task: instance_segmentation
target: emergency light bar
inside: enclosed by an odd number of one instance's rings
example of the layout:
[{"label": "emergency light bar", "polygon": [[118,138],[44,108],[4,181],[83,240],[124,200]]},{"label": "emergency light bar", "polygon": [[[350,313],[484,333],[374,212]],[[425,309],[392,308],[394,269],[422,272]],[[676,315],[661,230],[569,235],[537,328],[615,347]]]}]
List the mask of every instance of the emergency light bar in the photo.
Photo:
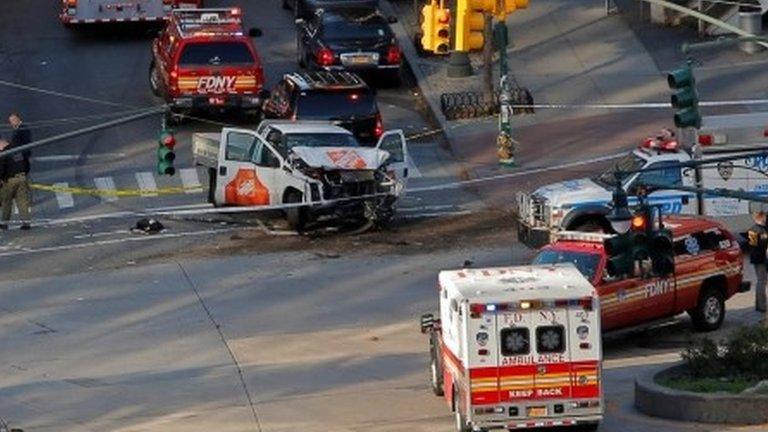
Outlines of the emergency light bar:
[{"label": "emergency light bar", "polygon": [[226,24],[241,24],[242,13],[240,8],[217,8],[195,9],[177,9],[172,11],[172,13],[182,27],[193,26],[197,26],[209,24],[217,25]]},{"label": "emergency light bar", "polygon": [[613,234],[597,233],[593,233],[574,231],[561,231],[559,232],[555,232],[553,236],[555,240],[585,241],[586,242],[601,242],[605,240],[614,236]]},{"label": "emergency light bar", "polygon": [[532,300],[504,303],[493,303],[489,304],[473,303],[469,305],[470,313],[473,318],[478,318],[481,313],[488,312],[501,312],[506,311],[529,310],[548,309],[556,307],[569,307],[580,306],[587,310],[592,310],[593,306],[593,300],[590,296],[576,299],[540,300]]}]

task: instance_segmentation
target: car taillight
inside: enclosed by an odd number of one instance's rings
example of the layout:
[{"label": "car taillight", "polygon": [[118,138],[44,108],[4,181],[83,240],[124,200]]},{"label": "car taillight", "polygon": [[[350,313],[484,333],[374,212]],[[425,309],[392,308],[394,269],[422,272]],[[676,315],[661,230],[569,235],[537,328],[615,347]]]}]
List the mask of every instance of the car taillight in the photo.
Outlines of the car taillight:
[{"label": "car taillight", "polygon": [[374,130],[374,135],[376,139],[380,138],[382,134],[383,136],[384,130],[381,115],[380,113],[377,113],[376,118],[376,122]]},{"label": "car taillight", "polygon": [[170,71],[169,76],[169,84],[170,88],[174,91],[178,90],[178,71],[177,66],[174,66],[172,70]]},{"label": "car taillight", "polygon": [[387,63],[392,64],[400,64],[402,56],[401,51],[397,45],[391,45],[388,49],[386,56]]},{"label": "car taillight", "polygon": [[326,48],[322,48],[324,49],[319,50],[316,57],[317,64],[322,66],[326,66],[330,65],[334,63],[334,54],[332,50]]}]

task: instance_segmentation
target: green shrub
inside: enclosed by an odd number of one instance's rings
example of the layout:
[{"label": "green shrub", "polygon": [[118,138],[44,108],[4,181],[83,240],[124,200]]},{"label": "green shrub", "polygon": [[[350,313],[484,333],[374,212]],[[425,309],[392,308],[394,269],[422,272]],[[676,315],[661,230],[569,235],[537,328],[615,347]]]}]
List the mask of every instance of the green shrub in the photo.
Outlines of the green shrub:
[{"label": "green shrub", "polygon": [[750,327],[741,327],[732,333],[728,338],[725,345],[725,353],[723,357],[723,361],[736,375],[757,379],[763,379],[768,378],[768,328],[760,326],[754,326]]},{"label": "green shrub", "polygon": [[716,341],[707,337],[690,340],[681,355],[688,367],[690,376],[696,378],[739,377],[750,380],[759,380],[768,379],[768,328],[760,326],[753,326],[749,327],[741,327],[731,333],[724,342],[720,344]]},{"label": "green shrub", "polygon": [[712,339],[704,337],[689,340],[687,346],[680,355],[686,363],[691,376],[696,378],[715,377],[722,376],[726,371],[717,343]]}]

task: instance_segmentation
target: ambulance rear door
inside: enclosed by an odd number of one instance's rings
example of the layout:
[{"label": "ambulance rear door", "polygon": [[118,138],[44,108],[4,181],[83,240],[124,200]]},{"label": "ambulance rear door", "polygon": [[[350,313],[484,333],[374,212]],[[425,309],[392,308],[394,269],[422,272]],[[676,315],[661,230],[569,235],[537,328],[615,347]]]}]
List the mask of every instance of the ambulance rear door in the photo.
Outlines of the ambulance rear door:
[{"label": "ambulance rear door", "polygon": [[571,359],[572,386],[571,391],[571,397],[578,400],[589,399],[595,401],[601,397],[600,367],[600,361],[602,357],[600,315],[598,302],[588,298],[580,300],[571,300],[568,310],[568,323],[567,344]]},{"label": "ambulance rear door", "polygon": [[499,403],[499,371],[496,354],[498,350],[496,305],[490,304],[470,304],[470,311],[467,323],[467,333],[466,338],[468,350],[467,354],[470,379],[471,402],[472,406],[481,406]]},{"label": "ambulance rear door", "polygon": [[[532,349],[535,354],[535,367],[533,399],[544,401],[571,398],[571,361],[568,341],[569,331],[568,308],[567,303],[551,301],[532,301],[531,309],[532,329]],[[551,405],[543,403],[539,405],[528,406],[525,416],[531,418],[551,416],[556,413],[550,412]]]},{"label": "ambulance rear door", "polygon": [[534,319],[530,310],[521,309],[518,303],[510,303],[504,310],[497,313],[496,318],[498,345],[497,349],[499,384],[499,401],[509,403],[525,403],[533,398],[534,377],[536,369],[532,341],[534,337],[534,331],[533,327]]}]

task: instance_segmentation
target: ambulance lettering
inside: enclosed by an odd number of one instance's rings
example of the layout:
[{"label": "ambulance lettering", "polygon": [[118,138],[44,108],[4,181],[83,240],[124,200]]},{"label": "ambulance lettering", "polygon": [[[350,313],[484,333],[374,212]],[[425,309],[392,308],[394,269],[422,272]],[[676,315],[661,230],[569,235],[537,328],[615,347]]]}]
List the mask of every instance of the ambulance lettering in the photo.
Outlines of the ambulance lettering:
[{"label": "ambulance lettering", "polygon": [[215,94],[232,93],[236,91],[235,84],[237,77],[233,76],[207,76],[199,78],[198,82],[197,93],[213,93]]},{"label": "ambulance lettering", "polygon": [[563,396],[563,389],[561,388],[546,388],[544,389],[536,389],[536,396],[539,397]]},{"label": "ambulance lettering", "polygon": [[530,365],[534,363],[534,359],[533,355],[527,355],[523,356],[519,356],[507,357],[502,358],[501,363],[502,366]]},{"label": "ambulance lettering", "polygon": [[673,285],[672,281],[669,279],[660,279],[662,280],[657,280],[649,284],[644,287],[645,298],[648,298],[666,294],[672,291]]},{"label": "ambulance lettering", "polygon": [[565,356],[561,354],[540,354],[537,358],[537,363],[541,364],[542,363],[562,363],[566,362]]},{"label": "ambulance lettering", "polygon": [[525,399],[529,398],[534,394],[533,390],[510,390],[509,393],[509,397],[512,399]]}]

